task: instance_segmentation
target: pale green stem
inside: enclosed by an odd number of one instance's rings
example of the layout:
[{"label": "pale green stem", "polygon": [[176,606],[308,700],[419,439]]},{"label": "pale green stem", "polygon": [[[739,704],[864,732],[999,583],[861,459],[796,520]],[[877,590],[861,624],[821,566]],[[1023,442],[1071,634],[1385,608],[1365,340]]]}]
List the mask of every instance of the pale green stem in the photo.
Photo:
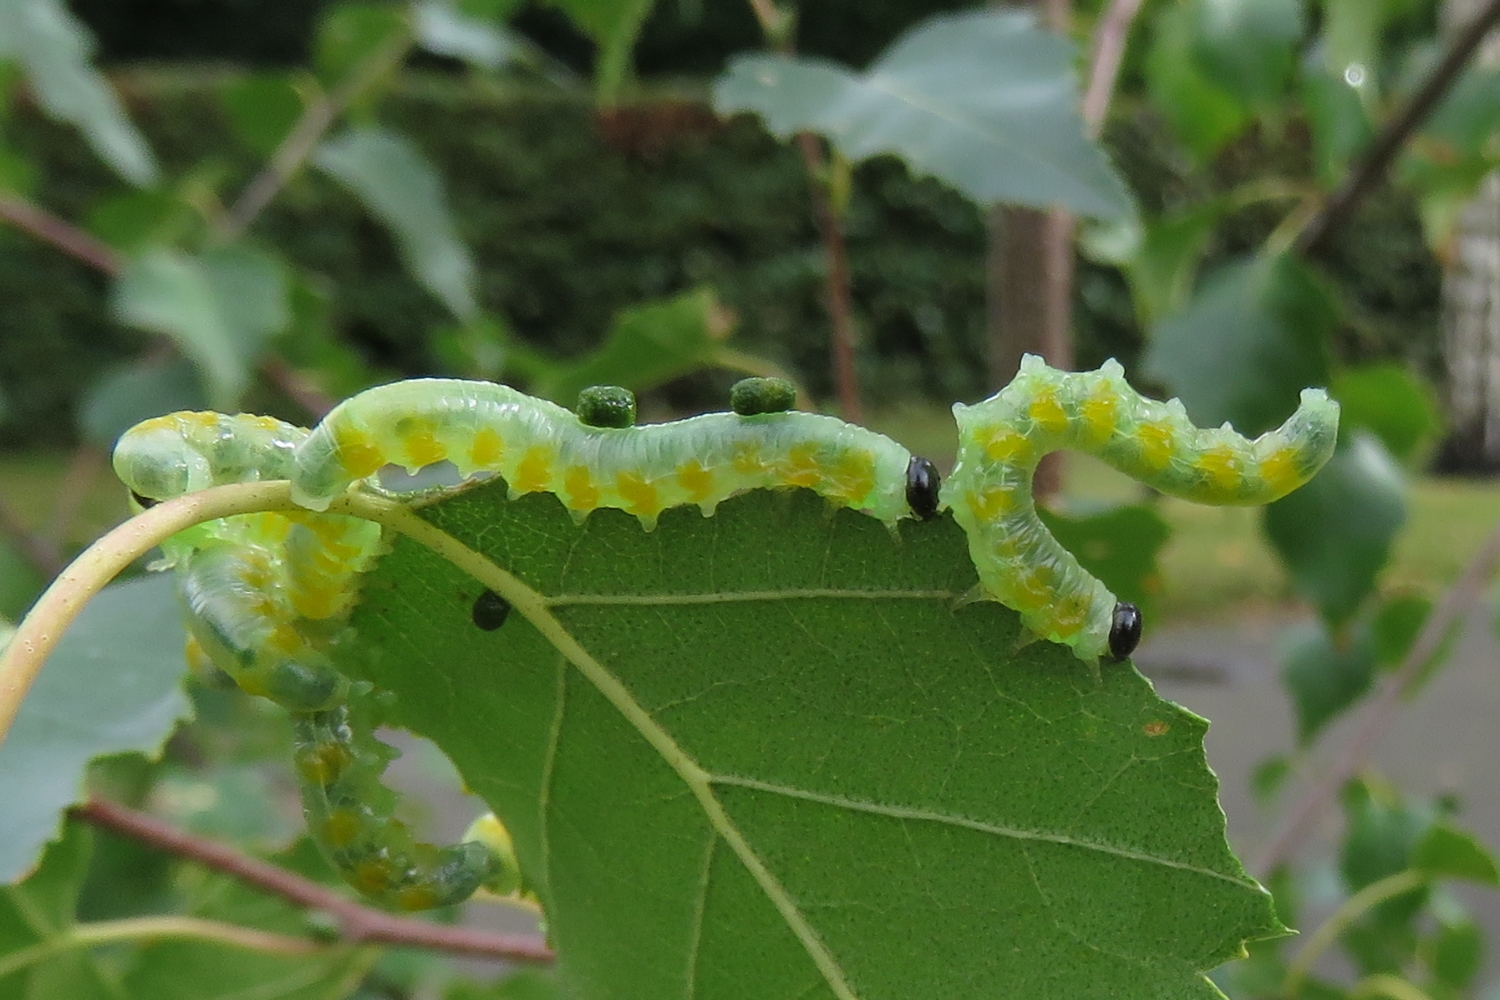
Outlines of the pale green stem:
[{"label": "pale green stem", "polygon": [[1431,1000],[1428,994],[1409,981],[1398,976],[1390,974],[1374,974],[1358,982],[1349,996],[1354,1000],[1363,1000],[1367,998],[1384,997],[1393,1000]]},{"label": "pale green stem", "polygon": [[63,933],[32,946],[0,957],[0,979],[59,954],[116,943],[170,939],[198,941],[251,951],[287,955],[308,955],[328,951],[329,947],[307,939],[242,927],[232,924],[186,916],[146,916],[103,922],[75,924]]},{"label": "pale green stem", "polygon": [[1282,990],[1283,996],[1290,998],[1298,995],[1303,981],[1318,958],[1357,920],[1380,903],[1424,886],[1430,878],[1426,873],[1413,869],[1407,869],[1373,883],[1346,900],[1310,937],[1306,944],[1289,966]]}]

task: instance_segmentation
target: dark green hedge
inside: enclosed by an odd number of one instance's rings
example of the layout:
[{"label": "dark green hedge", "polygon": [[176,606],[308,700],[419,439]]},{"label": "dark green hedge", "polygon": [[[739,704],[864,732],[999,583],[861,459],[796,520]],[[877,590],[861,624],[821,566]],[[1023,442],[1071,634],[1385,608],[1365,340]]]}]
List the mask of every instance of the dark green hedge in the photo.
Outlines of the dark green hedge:
[{"label": "dark green hedge", "polygon": [[[536,346],[565,355],[588,349],[620,307],[707,283],[740,315],[739,345],[795,368],[817,393],[828,391],[820,248],[812,225],[800,160],[746,119],[722,124],[691,98],[664,94],[601,119],[582,95],[433,78],[412,78],[381,109],[382,122],[409,133],[444,172],[459,225],[482,267],[480,299]],[[847,226],[867,392],[872,399],[916,393],[944,399],[974,398],[983,391],[983,227],[979,211],[935,182],[910,179],[898,163],[885,159],[860,169]],[[11,407],[0,445],[68,436],[70,400],[101,367],[140,350],[141,338],[108,322],[99,277],[12,232],[0,233],[0,381]],[[410,375],[435,371],[425,334],[448,320],[441,308],[406,277],[384,232],[332,183],[310,172],[295,181],[256,226],[253,235],[329,281],[337,326],[372,362]],[[1349,295],[1372,306],[1347,337],[1347,353],[1388,353],[1431,341],[1437,278],[1407,208],[1392,202],[1371,215],[1382,239],[1361,233],[1354,245],[1365,249],[1344,265]],[[234,138],[218,107],[216,80],[201,74],[129,78],[124,85],[131,109],[174,179],[195,171],[228,198],[241,187],[259,161]],[[81,219],[122,188],[65,129],[27,116],[9,127],[10,139],[40,166],[39,200],[68,219]],[[1129,363],[1141,345],[1122,280],[1108,269],[1083,265],[1076,293],[1080,364],[1117,354]],[[1152,207],[1189,197],[1211,184],[1175,167],[1158,129],[1139,122],[1111,134],[1119,162]],[[1250,216],[1229,225],[1215,252],[1224,255],[1264,233],[1268,221]]]}]

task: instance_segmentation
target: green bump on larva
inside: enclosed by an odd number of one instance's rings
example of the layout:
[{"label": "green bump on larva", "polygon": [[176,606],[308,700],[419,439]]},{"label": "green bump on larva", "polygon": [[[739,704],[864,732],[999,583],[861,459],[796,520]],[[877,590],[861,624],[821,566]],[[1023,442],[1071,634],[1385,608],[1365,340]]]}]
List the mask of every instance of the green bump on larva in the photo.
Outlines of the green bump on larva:
[{"label": "green bump on larva", "polygon": [[788,411],[794,408],[796,399],[796,388],[787,380],[775,377],[750,377],[737,382],[732,386],[730,395],[731,409],[736,414],[747,416]]},{"label": "green bump on larva", "polygon": [[634,393],[624,387],[607,385],[597,385],[582,389],[575,409],[581,422],[591,427],[622,428],[633,426],[636,420],[636,401]]}]

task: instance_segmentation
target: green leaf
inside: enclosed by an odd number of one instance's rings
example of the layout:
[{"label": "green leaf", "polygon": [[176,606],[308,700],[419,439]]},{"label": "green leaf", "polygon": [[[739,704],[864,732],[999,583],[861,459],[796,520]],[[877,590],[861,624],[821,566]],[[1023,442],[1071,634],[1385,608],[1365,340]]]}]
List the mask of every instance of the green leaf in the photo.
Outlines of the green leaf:
[{"label": "green leaf", "polygon": [[413,26],[418,44],[430,52],[461,60],[481,69],[492,71],[499,69],[517,57],[518,48],[507,32],[491,23],[471,16],[445,0],[422,0],[412,6]]},{"label": "green leaf", "polygon": [[196,223],[194,210],[182,199],[170,193],[157,190],[135,190],[104,200],[89,212],[86,222],[87,229],[121,253],[134,255],[154,244],[168,244],[185,235]]},{"label": "green leaf", "polygon": [[496,562],[551,608],[538,627],[519,612],[494,633],[473,628],[470,609],[483,586],[428,550],[399,538],[365,582],[342,666],[394,692],[394,719],[436,741],[512,831],[526,877],[543,899],[564,995],[752,1000],[769,996],[904,998],[926,996],[1209,998],[1219,995],[1197,971],[1239,955],[1244,940],[1278,933],[1269,898],[1231,856],[1202,748],[1204,721],[1159,699],[1131,667],[1093,670],[1053,643],[1017,646],[1019,618],[994,602],[955,603],[976,581],[964,536],[948,516],[902,524],[898,539],[875,519],[827,505],[808,491],[755,491],[723,503],[711,519],[685,507],[666,512],[652,533],[621,511],[597,510],[581,525],[549,494],[507,501],[503,484],[489,483],[421,508],[421,516]]},{"label": "green leaf", "polygon": [[48,582],[19,551],[10,539],[0,539],[0,619],[9,618],[19,619],[45,587]]},{"label": "green leaf", "polygon": [[1325,621],[1334,627],[1350,618],[1373,588],[1377,575],[1387,561],[1392,541],[1406,519],[1406,488],[1403,475],[1377,439],[1358,431],[1346,444],[1341,444],[1326,466],[1306,486],[1265,508],[1263,523],[1268,538],[1288,570],[1296,591],[1314,603]]},{"label": "green leaf", "polygon": [[541,394],[571,407],[581,389],[595,384],[617,384],[639,393],[680,376],[714,363],[733,328],[734,317],[708,288],[699,288],[668,299],[628,307],[616,315],[603,343],[590,356],[542,375],[537,387]]},{"label": "green leaf", "polygon": [[473,259],[458,234],[446,200],[440,174],[406,137],[380,128],[352,129],[318,146],[312,162],[347,188],[392,232],[405,265],[418,281],[460,318],[468,319],[477,313],[474,297],[476,280]]},{"label": "green leaf", "polygon": [[597,92],[604,103],[612,103],[631,71],[631,55],[637,37],[654,4],[654,0],[553,0],[598,47],[595,75]]},{"label": "green leaf", "polygon": [[1492,853],[1471,834],[1443,821],[1437,821],[1430,826],[1412,848],[1410,863],[1412,867],[1425,872],[1435,878],[1448,878],[1474,882],[1493,887],[1500,887],[1500,870]]},{"label": "green leaf", "polygon": [[1371,687],[1376,667],[1375,644],[1369,628],[1359,626],[1332,635],[1322,623],[1314,623],[1292,629],[1284,639],[1282,678],[1292,696],[1297,718],[1299,742],[1309,744],[1325,725],[1359,700]]},{"label": "green leaf", "polygon": [[1433,390],[1401,364],[1381,362],[1344,370],[1335,376],[1330,387],[1330,393],[1341,405],[1340,430],[1346,433],[1362,427],[1373,433],[1393,456],[1410,466],[1419,460],[1444,428]]},{"label": "green leaf", "polygon": [[1162,548],[1170,537],[1170,529],[1152,504],[1120,505],[1092,513],[1068,516],[1043,509],[1038,511],[1043,522],[1064,547],[1073,552],[1086,570],[1106,584],[1120,599],[1138,604],[1148,621],[1163,584],[1158,560]]},{"label": "green leaf", "polygon": [[1196,54],[1197,19],[1194,9],[1184,3],[1161,6],[1154,25],[1152,46],[1146,60],[1146,79],[1153,106],[1163,113],[1179,139],[1201,160],[1205,160],[1241,133],[1251,120],[1250,112],[1243,102],[1202,69]]},{"label": "green leaf", "polygon": [[145,419],[181,410],[201,410],[207,408],[207,400],[196,371],[190,363],[182,359],[173,359],[166,362],[140,361],[108,372],[88,387],[80,401],[78,423],[84,440],[107,452],[126,430]]},{"label": "green leaf", "polygon": [[[279,1000],[338,1000],[350,996],[378,957],[378,950],[345,948],[314,956],[289,956],[252,952],[201,941],[173,940],[142,944],[137,949],[123,982],[130,997],[142,1000],[240,1000],[263,997]],[[309,918],[305,910],[225,877],[215,877],[200,886],[189,909],[190,915],[291,935],[306,936]]]},{"label": "green leaf", "polygon": [[37,103],[47,115],[77,126],[95,152],[123,178],[139,186],[154,184],[158,177],[157,167],[147,143],[123,112],[120,102],[104,77],[89,64],[94,41],[85,26],[58,0],[0,0],[0,64],[10,59],[22,65]]},{"label": "green leaf", "polygon": [[1181,309],[1189,301],[1200,263],[1210,238],[1223,215],[1223,208],[1219,199],[1212,199],[1184,211],[1146,224],[1141,250],[1129,261],[1126,270],[1138,319],[1145,325],[1150,325]]},{"label": "green leaf", "polygon": [[1240,433],[1254,436],[1278,424],[1295,409],[1301,389],[1328,384],[1328,343],[1338,313],[1327,293],[1310,271],[1292,256],[1243,258],[1210,273],[1194,299],[1181,311],[1158,324],[1144,358],[1146,372],[1179,395],[1196,424],[1207,427],[1229,421]]},{"label": "green leaf", "polygon": [[533,970],[523,970],[512,975],[499,982],[485,986],[469,983],[454,984],[444,996],[444,1000],[558,1000],[559,995],[555,977],[549,972]]},{"label": "green leaf", "polygon": [[304,93],[287,73],[264,73],[249,76],[231,83],[223,89],[221,98],[235,131],[251,150],[267,156],[274,152],[303,113],[307,103]]},{"label": "green leaf", "polygon": [[[1271,805],[1292,773],[1292,766],[1286,757],[1281,755],[1273,755],[1259,762],[1252,770],[1250,781],[1251,790],[1258,804],[1264,808]],[[1292,923],[1283,912],[1280,917],[1284,923]]]},{"label": "green leaf", "polygon": [[848,159],[858,161],[882,154],[899,155],[913,172],[933,175],[983,206],[1006,202],[1044,207],[1063,206],[1085,215],[1115,219],[1133,212],[1130,196],[1099,148],[1083,136],[1070,43],[1037,28],[1028,13],[973,12],[932,18],[903,35],[861,75],[822,59],[758,55],[738,56],[714,86],[714,108],[722,115],[748,110],[761,116],[772,133],[785,139],[802,130],[822,134]]},{"label": "green leaf", "polygon": [[57,835],[60,811],[81,798],[84,768],[93,757],[130,751],[155,754],[190,707],[179,686],[185,667],[182,649],[184,634],[171,580],[163,576],[113,585],[93,598],[59,643],[27,697],[0,751],[0,866],[0,884],[20,879],[31,868],[42,845]]},{"label": "green leaf", "polygon": [[1440,922],[1426,949],[1426,962],[1436,978],[1453,991],[1461,991],[1470,986],[1481,967],[1485,950],[1485,934],[1472,918]]},{"label": "green leaf", "polygon": [[1301,78],[1302,96],[1313,141],[1313,159],[1318,178],[1326,188],[1331,189],[1342,180],[1354,157],[1367,146],[1373,134],[1371,119],[1359,87],[1350,85],[1349,79],[1366,80],[1370,70],[1349,67],[1333,74],[1319,66],[1315,60],[1309,59]]},{"label": "green leaf", "polygon": [[1206,75],[1247,104],[1264,105],[1281,96],[1294,66],[1294,51],[1303,33],[1303,6],[1301,0],[1196,0],[1188,5],[1194,16],[1194,53]]},{"label": "green leaf", "polygon": [[347,0],[332,6],[324,15],[317,32],[315,64],[320,78],[329,88],[342,81],[363,63],[388,47],[399,44],[410,30],[407,12],[396,4]]},{"label": "green leaf", "polygon": [[112,288],[111,305],[117,320],[171,337],[202,372],[213,405],[221,409],[233,409],[249,381],[251,365],[269,338],[289,322],[285,269],[275,257],[243,247],[226,247],[195,256],[159,247],[131,261]]},{"label": "green leaf", "polygon": [[[23,884],[0,888],[0,961],[5,956],[61,938],[73,927],[78,896],[88,868],[91,851],[90,831],[77,824],[69,824],[64,837],[46,850],[40,866]],[[0,996],[41,1000],[65,997],[69,1000],[120,1000],[120,987],[105,975],[87,951],[68,950],[41,961],[11,975],[0,978]]]}]

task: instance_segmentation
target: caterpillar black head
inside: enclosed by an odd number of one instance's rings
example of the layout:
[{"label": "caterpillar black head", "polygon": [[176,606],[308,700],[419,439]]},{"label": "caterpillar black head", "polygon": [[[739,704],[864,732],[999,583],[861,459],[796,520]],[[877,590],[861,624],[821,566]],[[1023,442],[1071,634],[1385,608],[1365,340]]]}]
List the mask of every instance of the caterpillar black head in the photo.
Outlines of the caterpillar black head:
[{"label": "caterpillar black head", "polygon": [[1143,617],[1138,607],[1130,602],[1117,602],[1113,610],[1111,627],[1108,638],[1110,658],[1113,662],[1124,661],[1136,648],[1142,635]]},{"label": "caterpillar black head", "polygon": [[796,396],[795,387],[785,379],[773,377],[754,377],[741,380],[732,386],[730,396],[731,409],[737,414],[745,416],[788,411],[794,407]]},{"label": "caterpillar black head", "polygon": [[914,455],[908,465],[906,475],[905,497],[913,513],[921,520],[928,520],[936,514],[939,502],[939,491],[941,478],[935,466],[930,460]]},{"label": "caterpillar black head", "polygon": [[633,392],[621,386],[598,385],[581,389],[576,409],[579,419],[586,425],[597,427],[620,428],[634,426],[636,419],[636,400]]},{"label": "caterpillar black head", "polygon": [[131,498],[143,510],[151,508],[160,502],[159,500],[147,497],[133,490],[130,493]]}]

